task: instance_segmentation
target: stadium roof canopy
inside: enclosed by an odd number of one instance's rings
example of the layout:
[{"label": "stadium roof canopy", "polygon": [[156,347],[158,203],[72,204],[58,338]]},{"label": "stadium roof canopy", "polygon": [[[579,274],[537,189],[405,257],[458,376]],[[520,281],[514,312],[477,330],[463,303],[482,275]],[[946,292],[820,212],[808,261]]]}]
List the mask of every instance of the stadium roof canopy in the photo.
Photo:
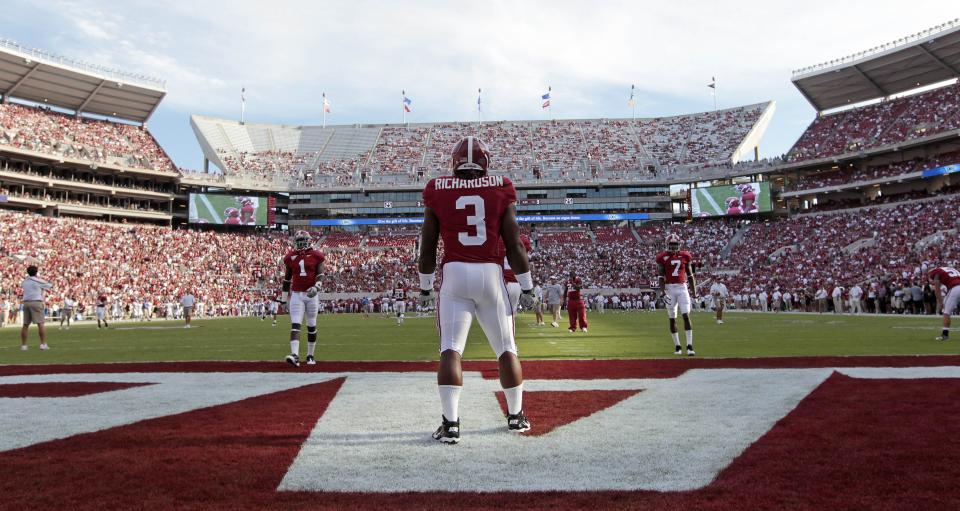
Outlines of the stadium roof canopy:
[{"label": "stadium roof canopy", "polygon": [[164,82],[158,79],[125,72],[58,56],[36,49],[25,47],[13,41],[0,39],[0,93],[5,97],[17,98],[40,104],[45,104],[84,113],[143,123],[147,121],[166,94]]},{"label": "stadium roof canopy", "polygon": [[827,110],[896,94],[917,88],[960,77],[960,18],[856,54],[793,71],[792,82],[813,106],[819,111]]}]

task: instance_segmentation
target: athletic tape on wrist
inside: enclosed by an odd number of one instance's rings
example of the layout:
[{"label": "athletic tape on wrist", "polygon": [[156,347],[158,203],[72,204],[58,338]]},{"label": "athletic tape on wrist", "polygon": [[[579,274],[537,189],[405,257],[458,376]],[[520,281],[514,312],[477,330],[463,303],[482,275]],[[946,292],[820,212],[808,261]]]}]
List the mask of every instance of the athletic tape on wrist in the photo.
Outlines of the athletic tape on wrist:
[{"label": "athletic tape on wrist", "polygon": [[517,280],[520,286],[523,291],[527,291],[533,289],[533,282],[531,272],[527,272],[522,274],[516,274]]},{"label": "athletic tape on wrist", "polygon": [[435,279],[435,274],[427,274],[419,273],[420,287],[421,290],[433,290]]}]

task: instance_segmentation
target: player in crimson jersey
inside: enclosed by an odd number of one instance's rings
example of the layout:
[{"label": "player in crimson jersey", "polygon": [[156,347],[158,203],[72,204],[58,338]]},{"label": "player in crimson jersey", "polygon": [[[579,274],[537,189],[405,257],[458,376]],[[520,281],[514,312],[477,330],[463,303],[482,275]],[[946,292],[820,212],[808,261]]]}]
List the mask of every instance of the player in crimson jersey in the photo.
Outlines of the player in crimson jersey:
[{"label": "player in crimson jersey", "polygon": [[[318,311],[318,282],[322,277],[321,269],[325,256],[313,249],[309,233],[299,230],[294,237],[294,249],[289,251],[284,258],[285,275],[283,281],[283,297],[280,302],[288,302],[291,321],[290,346],[291,354],[286,357],[286,361],[294,366],[300,366],[299,349],[300,330],[305,314],[308,333],[308,346],[306,362],[310,366],[316,364],[314,355],[317,335],[316,322]],[[284,299],[289,293],[289,300]]]},{"label": "player in crimson jersey", "polygon": [[692,266],[693,256],[687,251],[680,250],[680,237],[672,233],[667,239],[667,250],[657,255],[656,260],[659,272],[658,284],[664,292],[663,298],[667,308],[671,335],[675,345],[675,355],[683,355],[676,322],[678,308],[683,318],[686,340],[687,356],[694,356],[692,325],[689,316],[691,305],[691,299],[687,288],[688,280],[695,298],[697,297],[696,284]]},{"label": "player in crimson jersey", "polygon": [[[949,339],[949,332],[951,324],[951,316],[956,309],[960,298],[960,271],[950,267],[939,267],[933,269],[928,272],[930,283],[933,288],[937,301],[937,309],[940,310],[943,316],[943,327],[941,335],[935,339],[939,341],[945,341]],[[947,290],[945,297],[941,286],[945,286]]]},{"label": "player in crimson jersey", "polygon": [[[500,257],[503,263],[503,279],[505,283],[510,303],[514,312],[517,311],[519,301],[522,290],[520,285],[517,280],[515,272],[511,268],[506,256],[506,247],[501,239],[498,248]],[[532,244],[527,236],[521,235],[521,241],[527,254],[532,251]]]},{"label": "player in crimson jersey", "polygon": [[578,277],[574,271],[571,271],[568,280],[564,286],[564,293],[563,298],[568,311],[569,321],[569,326],[568,331],[573,334],[576,330],[578,322],[581,331],[586,334],[588,325],[586,318],[586,308],[581,294],[582,280]]},{"label": "player in crimson jersey", "polygon": [[253,198],[247,197],[238,197],[237,201],[240,205],[240,222],[245,225],[255,225],[255,213],[256,209]]},{"label": "player in crimson jersey", "polygon": [[106,318],[106,310],[108,299],[105,293],[102,293],[98,295],[96,303],[96,314],[98,326],[99,330],[101,327],[101,320],[103,323],[103,327],[109,328]]},{"label": "player in crimson jersey", "polygon": [[238,225],[242,224],[240,217],[240,212],[237,208],[229,207],[224,210],[224,224],[229,225]]},{"label": "player in crimson jersey", "polygon": [[725,202],[727,207],[726,215],[738,215],[743,214],[744,211],[741,206],[741,202],[739,198],[733,197],[728,197]]},{"label": "player in crimson jersey", "polygon": [[757,198],[753,185],[745,183],[737,186],[737,190],[741,193],[740,199],[741,207],[743,213],[753,213],[758,211]]},{"label": "player in crimson jersey", "polygon": [[433,293],[438,239],[443,237],[444,257],[441,267],[442,277],[437,310],[441,354],[438,381],[442,412],[442,424],[433,434],[434,439],[448,444],[460,441],[459,398],[462,387],[461,358],[474,314],[498,358],[500,380],[507,402],[507,426],[509,431],[522,432],[530,429],[530,423],[522,411],[522,371],[515,344],[513,314],[502,276],[502,258],[498,249],[501,238],[505,245],[506,257],[521,287],[520,303],[527,309],[534,305],[533,286],[527,254],[521,241],[516,216],[516,192],[508,177],[486,175],[490,157],[483,142],[475,137],[466,137],[454,147],[452,162],[453,175],[435,178],[428,182],[423,193],[425,207],[418,267],[420,275],[421,303],[428,303]]}]

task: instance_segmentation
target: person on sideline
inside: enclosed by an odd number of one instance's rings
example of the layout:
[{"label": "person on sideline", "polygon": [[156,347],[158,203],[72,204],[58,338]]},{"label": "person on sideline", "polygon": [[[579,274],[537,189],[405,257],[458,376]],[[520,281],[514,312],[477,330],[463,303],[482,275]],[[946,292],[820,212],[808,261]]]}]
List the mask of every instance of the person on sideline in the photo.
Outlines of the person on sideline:
[{"label": "person on sideline", "polygon": [[41,351],[50,349],[46,342],[46,334],[44,322],[44,304],[43,291],[51,289],[53,285],[37,277],[38,270],[37,266],[32,265],[27,268],[28,277],[21,283],[23,294],[23,325],[21,329],[21,350],[27,351],[27,344],[28,328],[31,323],[37,323],[41,343],[40,347]]},{"label": "person on sideline", "polygon": [[183,309],[183,315],[185,322],[184,328],[191,329],[191,323],[194,307],[197,301],[190,291],[186,291],[182,297],[180,302]]}]

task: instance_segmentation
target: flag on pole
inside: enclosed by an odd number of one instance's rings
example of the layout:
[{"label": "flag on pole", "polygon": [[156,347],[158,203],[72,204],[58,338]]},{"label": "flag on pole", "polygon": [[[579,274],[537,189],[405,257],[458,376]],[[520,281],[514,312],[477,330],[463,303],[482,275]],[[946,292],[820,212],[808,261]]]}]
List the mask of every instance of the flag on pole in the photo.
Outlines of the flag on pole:
[{"label": "flag on pole", "polygon": [[632,108],[635,107],[636,103],[635,98],[634,100],[635,86],[631,84],[631,90],[630,95],[628,101],[628,106]]},{"label": "flag on pole", "polygon": [[323,95],[323,101],[322,99],[323,109],[324,113],[331,113],[330,103],[325,94],[324,92]]},{"label": "flag on pole", "polygon": [[482,89],[478,88],[478,92],[477,105],[478,112],[482,112]]},{"label": "flag on pole", "polygon": [[716,87],[716,81],[715,77],[712,77],[712,81],[707,86],[715,91]]},{"label": "flag on pole", "polygon": [[412,102],[412,100],[406,96],[405,91],[404,89],[402,92],[403,101],[402,99],[404,112],[409,113],[413,110],[411,108]]},{"label": "flag on pole", "polygon": [[541,97],[542,103],[542,109],[550,108],[550,104],[552,88],[548,86],[548,91],[547,93],[542,95]]}]

